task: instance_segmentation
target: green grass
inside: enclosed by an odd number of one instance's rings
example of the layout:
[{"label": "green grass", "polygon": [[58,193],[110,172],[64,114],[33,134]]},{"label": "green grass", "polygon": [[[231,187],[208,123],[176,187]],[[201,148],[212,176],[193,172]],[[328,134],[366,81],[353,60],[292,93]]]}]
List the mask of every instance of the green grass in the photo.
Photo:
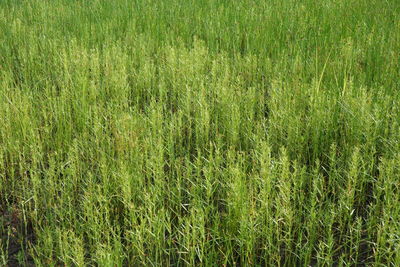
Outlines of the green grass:
[{"label": "green grass", "polygon": [[256,266],[400,266],[400,2],[395,0],[241,0],[112,0],[79,1],[63,0],[1,0],[0,5],[0,265],[75,266]]}]

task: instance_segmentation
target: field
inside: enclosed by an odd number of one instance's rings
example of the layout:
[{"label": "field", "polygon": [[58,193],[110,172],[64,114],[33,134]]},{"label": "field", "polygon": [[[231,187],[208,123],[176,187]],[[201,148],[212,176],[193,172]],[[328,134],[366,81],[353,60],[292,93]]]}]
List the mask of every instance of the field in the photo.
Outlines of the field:
[{"label": "field", "polygon": [[400,266],[400,1],[393,0],[107,0],[0,0],[0,266]]}]

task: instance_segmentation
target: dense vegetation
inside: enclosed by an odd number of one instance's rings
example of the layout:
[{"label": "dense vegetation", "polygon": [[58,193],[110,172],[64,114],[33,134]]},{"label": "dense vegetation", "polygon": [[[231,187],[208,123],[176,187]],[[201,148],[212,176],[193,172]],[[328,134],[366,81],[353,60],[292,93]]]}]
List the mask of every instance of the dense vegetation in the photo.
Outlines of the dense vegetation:
[{"label": "dense vegetation", "polygon": [[0,5],[0,265],[74,266],[250,266],[363,265],[400,266],[400,2],[395,0],[184,0],[81,0],[1,0]]}]

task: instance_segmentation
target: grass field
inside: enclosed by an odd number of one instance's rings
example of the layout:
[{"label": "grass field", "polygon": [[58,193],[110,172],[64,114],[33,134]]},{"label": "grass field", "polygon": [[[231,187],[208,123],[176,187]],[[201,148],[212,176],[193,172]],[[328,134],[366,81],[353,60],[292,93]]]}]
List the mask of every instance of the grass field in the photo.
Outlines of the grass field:
[{"label": "grass field", "polygon": [[393,0],[109,0],[0,0],[0,266],[377,266],[400,266],[400,1]]}]

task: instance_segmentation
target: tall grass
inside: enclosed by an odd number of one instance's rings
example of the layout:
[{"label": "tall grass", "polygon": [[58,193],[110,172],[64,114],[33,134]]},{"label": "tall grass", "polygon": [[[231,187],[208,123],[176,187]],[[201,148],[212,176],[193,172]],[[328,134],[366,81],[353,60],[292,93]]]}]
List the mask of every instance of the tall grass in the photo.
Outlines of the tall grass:
[{"label": "tall grass", "polygon": [[0,8],[0,265],[75,266],[306,266],[400,265],[400,5],[399,1],[361,0],[356,1],[342,0],[254,0],[232,1],[200,0],[73,1],[61,0],[2,0]]}]

